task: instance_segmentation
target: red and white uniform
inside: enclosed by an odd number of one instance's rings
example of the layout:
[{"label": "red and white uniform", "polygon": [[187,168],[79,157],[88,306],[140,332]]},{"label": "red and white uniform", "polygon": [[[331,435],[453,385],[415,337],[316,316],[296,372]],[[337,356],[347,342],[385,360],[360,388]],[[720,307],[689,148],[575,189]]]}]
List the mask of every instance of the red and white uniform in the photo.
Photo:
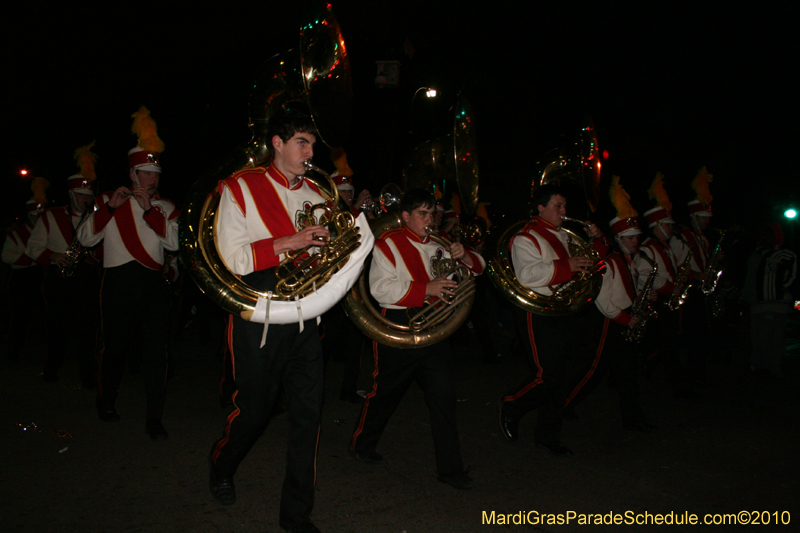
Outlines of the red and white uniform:
[{"label": "red and white uniform", "polygon": [[112,268],[136,261],[147,268],[160,271],[164,261],[164,250],[178,250],[178,219],[179,211],[171,201],[159,198],[151,198],[152,207],[147,214],[133,197],[115,209],[110,209],[107,204],[113,193],[104,193],[102,197],[102,202],[98,209],[91,214],[79,230],[80,243],[86,247],[94,246],[102,241],[104,245],[104,268]]},{"label": "red and white uniform", "polygon": [[689,265],[693,273],[704,273],[708,265],[709,243],[708,239],[702,234],[697,233],[686,227],[681,229],[680,234],[689,246],[689,248],[677,238],[673,238],[671,244],[680,261],[684,261],[688,249],[692,249],[693,255]]},{"label": "red and white uniform", "polygon": [[[536,215],[517,235],[512,238],[510,245],[512,261],[517,279],[522,285],[530,288],[540,295],[551,296],[553,292],[549,287],[569,281],[572,277],[572,273],[569,263],[570,258],[567,233],[549,223]],[[609,252],[609,244],[606,237],[592,240],[592,247],[603,257]]]},{"label": "red and white uniform", "polygon": [[[386,231],[375,243],[369,281],[371,293],[382,307],[393,309],[420,307],[425,304],[425,294],[427,283],[434,279],[432,268],[434,259],[450,258],[450,254],[440,245],[428,237],[422,239],[405,226],[401,228]],[[485,267],[485,260],[478,254],[470,251],[466,251],[472,260],[474,274],[481,274]]]},{"label": "red and white uniform", "polygon": [[33,229],[25,253],[34,260],[43,266],[48,266],[54,253],[65,253],[74,239],[74,230],[81,221],[82,214],[69,213],[70,206],[52,208],[43,212]]},{"label": "red and white uniform", "polygon": [[313,205],[326,203],[317,188],[308,181],[301,179],[292,188],[288,179],[272,164],[269,168],[260,167],[241,171],[220,182],[219,187],[221,198],[218,210],[217,243],[220,254],[229,270],[238,275],[245,275],[277,266],[284,258],[284,254],[276,255],[273,246],[274,239],[289,236],[309,225],[317,225],[317,219],[311,211]]},{"label": "red and white uniform", "polygon": [[[658,238],[648,237],[640,247],[640,251],[646,254],[650,259],[655,261],[658,266],[658,271],[653,286],[653,290],[660,295],[668,297],[673,293],[677,267],[679,263],[672,246],[662,244]],[[643,272],[649,272],[649,266],[645,260],[637,257],[635,260],[639,269]],[[647,276],[639,276],[637,289],[640,291],[646,282]]]},{"label": "red and white uniform", "polygon": [[614,252],[606,258],[607,269],[602,278],[601,289],[595,301],[596,308],[606,317],[626,327],[630,322],[632,316],[625,310],[634,304],[636,296],[636,285],[639,279],[639,272],[636,262],[632,260],[630,255]]},{"label": "red and white uniform", "polygon": [[27,244],[34,226],[28,222],[16,224],[7,230],[2,252],[2,261],[10,266],[14,270],[24,269],[33,266],[34,262],[26,253]]}]

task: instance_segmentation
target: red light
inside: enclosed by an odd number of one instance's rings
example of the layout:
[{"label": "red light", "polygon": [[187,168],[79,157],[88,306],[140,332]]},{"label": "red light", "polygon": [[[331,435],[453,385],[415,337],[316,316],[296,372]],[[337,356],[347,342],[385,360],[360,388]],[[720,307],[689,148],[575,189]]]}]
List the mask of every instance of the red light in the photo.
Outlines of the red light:
[{"label": "red light", "polygon": [[19,171],[22,176],[26,176],[28,173],[28,171],[24,169],[23,169]]},{"label": "red light", "polygon": [[603,150],[602,154],[602,158],[605,160],[607,160],[609,156],[609,154],[607,150]]}]

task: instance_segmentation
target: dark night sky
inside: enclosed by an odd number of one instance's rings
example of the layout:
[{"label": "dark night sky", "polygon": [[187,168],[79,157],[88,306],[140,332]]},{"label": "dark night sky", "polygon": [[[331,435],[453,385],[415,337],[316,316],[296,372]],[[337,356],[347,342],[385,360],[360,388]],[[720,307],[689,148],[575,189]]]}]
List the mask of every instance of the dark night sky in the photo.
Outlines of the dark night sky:
[{"label": "dark night sky", "polygon": [[[711,187],[720,221],[732,222],[752,208],[768,213],[771,204],[798,193],[791,167],[795,158],[797,106],[791,80],[798,78],[797,8],[765,8],[735,11],[707,8],[679,11],[665,2],[639,12],[567,2],[543,8],[536,2],[510,10],[504,2],[359,2],[342,0],[333,4],[347,43],[354,76],[353,126],[346,148],[358,182],[376,194],[382,183],[397,173],[412,144],[447,133],[448,111],[460,89],[471,100],[478,129],[482,198],[498,206],[516,206],[527,196],[537,157],[558,144],[561,135],[576,134],[586,114],[594,118],[601,148],[611,152],[603,173],[604,184],[617,172],[641,213],[652,206],[643,194],[658,169],[666,174],[666,185],[678,213],[693,194],[688,184],[703,164],[716,176]],[[3,143],[6,212],[31,196],[14,175],[24,166],[52,181],[49,197],[57,200],[65,178],[75,171],[71,152],[95,138],[102,188],[110,189],[126,179],[126,151],[136,143],[129,131],[131,114],[141,103],[150,107],[165,145],[164,195],[179,201],[199,173],[248,140],[247,101],[250,83],[264,60],[296,44],[304,7],[301,3],[275,10],[270,2],[234,2],[199,13],[163,4],[127,17],[119,15],[119,3],[87,8],[30,2],[6,12],[2,30],[7,142]],[[380,91],[373,86],[376,59],[401,60],[401,88]],[[436,85],[442,96],[434,102],[410,99],[417,86]],[[404,42],[413,46],[413,58],[404,53]]]}]

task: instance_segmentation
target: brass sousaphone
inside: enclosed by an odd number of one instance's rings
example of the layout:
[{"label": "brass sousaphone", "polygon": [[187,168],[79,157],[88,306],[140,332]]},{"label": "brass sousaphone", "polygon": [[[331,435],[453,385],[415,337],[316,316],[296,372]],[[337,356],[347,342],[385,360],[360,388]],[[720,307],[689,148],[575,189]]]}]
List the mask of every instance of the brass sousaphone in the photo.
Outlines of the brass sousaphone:
[{"label": "brass sousaphone", "polygon": [[[249,107],[252,137],[248,144],[237,150],[222,164],[196,182],[190,190],[180,218],[180,248],[183,261],[200,289],[225,310],[249,320],[253,317],[257,301],[266,295],[243,282],[226,267],[217,252],[214,230],[216,213],[220,198],[217,183],[237,171],[268,163],[271,156],[271,140],[267,135],[269,119],[280,109],[295,106],[308,109],[317,128],[319,139],[329,146],[341,146],[348,131],[352,98],[350,65],[340,28],[330,8],[330,4],[319,6],[321,12],[312,14],[310,23],[300,27],[300,49],[291,49],[273,57],[265,63],[251,93]],[[321,184],[311,178],[329,202],[338,203],[338,191],[327,175]],[[338,216],[329,213],[327,219],[334,220]],[[332,228],[332,233],[342,232],[342,228]]]},{"label": "brass sousaphone", "polygon": [[[476,289],[474,279],[470,271],[461,264],[461,272],[456,274],[459,285],[454,299],[448,304],[436,299],[426,305],[421,314],[409,316],[409,323],[398,323],[386,319],[370,295],[368,283],[368,265],[356,284],[348,293],[342,303],[348,316],[369,338],[387,346],[404,349],[422,347],[438,343],[453,334],[467,318],[472,306]],[[433,190],[439,179],[454,180],[462,199],[462,207],[471,214],[477,208],[478,180],[479,174],[476,147],[476,131],[469,102],[463,96],[455,106],[454,132],[441,140],[429,141],[414,151],[404,172],[406,188],[418,187]],[[402,225],[400,214],[396,208],[370,222],[371,229],[376,236]],[[436,241],[443,246],[448,246],[446,242]]]},{"label": "brass sousaphone", "polygon": [[[580,222],[568,218],[561,228],[569,237],[570,256],[584,255],[594,260],[596,264],[585,273],[576,273],[571,280],[552,289],[553,296],[544,296],[519,283],[511,261],[510,240],[529,222],[525,219],[512,224],[502,230],[490,253],[492,254],[487,266],[487,274],[495,286],[509,302],[524,310],[535,314],[551,316],[561,316],[574,313],[595,299],[600,290],[602,280],[601,275],[605,267],[602,260],[582,234],[583,230],[579,227],[566,227]],[[596,132],[592,122],[589,118],[577,138],[559,149],[550,152],[537,163],[537,171],[532,181],[531,194],[540,186],[553,183],[582,192],[591,211],[596,211],[599,199],[600,161]],[[536,206],[532,206],[532,214],[536,213]]]}]

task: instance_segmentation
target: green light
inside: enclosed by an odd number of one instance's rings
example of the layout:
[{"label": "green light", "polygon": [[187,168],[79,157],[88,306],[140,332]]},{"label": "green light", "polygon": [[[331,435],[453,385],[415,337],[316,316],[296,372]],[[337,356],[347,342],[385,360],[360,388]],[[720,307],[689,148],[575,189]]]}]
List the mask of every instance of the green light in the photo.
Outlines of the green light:
[{"label": "green light", "polygon": [[793,219],[797,217],[797,210],[793,208],[789,208],[784,212],[784,216],[789,219]]}]

